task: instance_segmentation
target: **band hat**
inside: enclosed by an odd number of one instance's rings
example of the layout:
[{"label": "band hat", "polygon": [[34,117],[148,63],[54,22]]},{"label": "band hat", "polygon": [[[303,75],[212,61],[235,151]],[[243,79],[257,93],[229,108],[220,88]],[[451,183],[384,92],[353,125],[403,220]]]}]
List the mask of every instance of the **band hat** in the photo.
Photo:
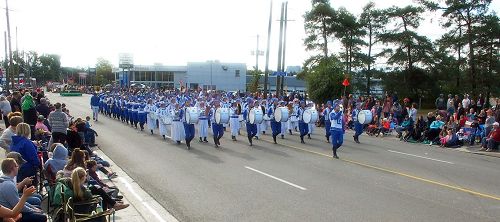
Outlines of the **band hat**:
[{"label": "band hat", "polygon": [[499,126],[500,124],[497,122],[493,123],[493,126]]}]

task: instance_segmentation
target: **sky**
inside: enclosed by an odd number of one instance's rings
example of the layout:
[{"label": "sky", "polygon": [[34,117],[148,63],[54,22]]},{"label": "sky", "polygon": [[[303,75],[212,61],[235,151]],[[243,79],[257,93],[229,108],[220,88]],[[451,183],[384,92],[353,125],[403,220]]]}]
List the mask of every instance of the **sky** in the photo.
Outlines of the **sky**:
[{"label": "sky", "polygon": [[[81,67],[94,67],[98,57],[103,57],[117,67],[120,53],[132,53],[136,65],[152,65],[156,63],[167,65],[185,65],[189,62],[201,62],[211,60],[218,60],[222,62],[231,62],[246,63],[249,68],[255,66],[255,57],[250,54],[257,46],[257,35],[259,35],[259,50],[265,50],[267,42],[267,34],[270,4],[270,0],[114,0],[9,0],[9,7],[12,47],[19,50],[33,51],[60,55],[62,66]],[[286,66],[301,66],[304,60],[314,53],[306,51],[303,42],[305,36],[303,14],[311,8],[311,0],[288,0],[288,19],[293,21],[288,22],[286,45]],[[270,69],[276,69],[279,33],[280,0],[273,0],[273,17],[270,47]],[[418,32],[432,39],[438,38],[444,31],[439,25],[439,16],[433,13],[425,13],[425,19]],[[361,14],[363,6],[370,0],[330,0],[334,8],[344,7],[355,15]],[[374,0],[377,8],[386,8],[394,5],[403,7],[415,3],[411,0]],[[0,26],[3,30],[7,29],[5,13],[0,13]],[[490,7],[498,11],[500,7],[500,0],[494,0]],[[266,56],[259,56],[259,68],[263,70]],[[339,43],[333,45],[333,50],[340,49]],[[0,5],[5,11],[5,2],[1,1]],[[4,53],[4,44],[0,44],[0,48]],[[5,57],[3,52],[0,57]]]}]

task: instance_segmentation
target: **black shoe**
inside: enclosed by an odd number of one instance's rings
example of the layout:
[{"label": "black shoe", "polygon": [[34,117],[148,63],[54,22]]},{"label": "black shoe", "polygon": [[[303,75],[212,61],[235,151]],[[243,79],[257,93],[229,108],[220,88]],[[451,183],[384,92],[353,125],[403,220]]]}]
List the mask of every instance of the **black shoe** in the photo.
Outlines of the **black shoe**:
[{"label": "black shoe", "polygon": [[308,139],[311,139],[311,135],[309,133],[308,135]]},{"label": "black shoe", "polygon": [[236,136],[232,136],[232,141],[237,141],[236,138]]},{"label": "black shoe", "polygon": [[259,140],[259,137],[257,136],[254,137],[256,138],[254,139]]},{"label": "black shoe", "polygon": [[202,143],[203,142],[202,137],[199,137],[199,142]]},{"label": "black shoe", "polygon": [[305,144],[304,140],[302,139],[301,138],[301,143],[304,144]]},{"label": "black shoe", "polygon": [[191,147],[190,146],[190,142],[187,142],[186,140],[187,149],[189,150]]},{"label": "black shoe", "polygon": [[208,141],[206,137],[205,136],[203,142],[208,143]]},{"label": "black shoe", "polygon": [[176,141],[177,145],[180,145],[181,143],[181,141]]},{"label": "black shoe", "polygon": [[284,135],[281,135],[281,139],[284,139]]},{"label": "black shoe", "polygon": [[292,135],[292,130],[289,130],[289,134]]},{"label": "black shoe", "polygon": [[333,158],[338,159],[340,158],[336,155],[334,155]]},{"label": "black shoe", "polygon": [[165,135],[162,135],[163,139],[166,140],[166,139]]},{"label": "black shoe", "polygon": [[265,135],[267,133],[264,131],[262,131],[262,134]]},{"label": "black shoe", "polygon": [[273,136],[274,145],[275,144],[277,144],[276,137],[277,136]]},{"label": "black shoe", "polygon": [[153,135],[153,130],[151,130],[151,134]]}]

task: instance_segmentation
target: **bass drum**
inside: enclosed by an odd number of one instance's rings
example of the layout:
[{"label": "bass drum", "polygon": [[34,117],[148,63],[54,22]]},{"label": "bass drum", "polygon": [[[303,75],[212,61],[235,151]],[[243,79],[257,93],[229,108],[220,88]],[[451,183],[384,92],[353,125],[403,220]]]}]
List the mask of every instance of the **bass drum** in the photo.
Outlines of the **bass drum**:
[{"label": "bass drum", "polygon": [[275,111],[274,117],[276,122],[287,122],[288,120],[289,114],[289,110],[285,107],[278,107]]},{"label": "bass drum", "polygon": [[215,122],[218,124],[228,124],[229,122],[230,112],[228,108],[218,108],[215,113]]},{"label": "bass drum", "polygon": [[187,109],[186,107],[185,119],[186,123],[191,124],[197,124],[199,119],[199,112],[198,108],[194,107],[188,107]]},{"label": "bass drum", "polygon": [[358,113],[357,118],[358,122],[361,124],[368,124],[372,122],[373,116],[371,111],[369,110],[362,110]]},{"label": "bass drum", "polygon": [[318,119],[318,112],[314,109],[306,109],[303,114],[303,121],[306,123],[311,124],[316,123],[316,122]]},{"label": "bass drum", "polygon": [[249,122],[252,124],[261,124],[264,119],[263,118],[263,113],[261,109],[257,108],[252,108],[249,113]]}]

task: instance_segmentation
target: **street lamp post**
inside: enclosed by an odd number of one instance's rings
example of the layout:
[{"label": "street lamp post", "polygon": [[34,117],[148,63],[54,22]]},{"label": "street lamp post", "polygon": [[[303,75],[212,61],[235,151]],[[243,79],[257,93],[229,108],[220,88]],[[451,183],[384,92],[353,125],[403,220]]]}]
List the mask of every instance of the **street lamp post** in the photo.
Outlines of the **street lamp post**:
[{"label": "street lamp post", "polygon": [[213,86],[212,79],[213,69],[212,71],[213,67],[213,61],[210,61],[210,90],[213,90]]}]

